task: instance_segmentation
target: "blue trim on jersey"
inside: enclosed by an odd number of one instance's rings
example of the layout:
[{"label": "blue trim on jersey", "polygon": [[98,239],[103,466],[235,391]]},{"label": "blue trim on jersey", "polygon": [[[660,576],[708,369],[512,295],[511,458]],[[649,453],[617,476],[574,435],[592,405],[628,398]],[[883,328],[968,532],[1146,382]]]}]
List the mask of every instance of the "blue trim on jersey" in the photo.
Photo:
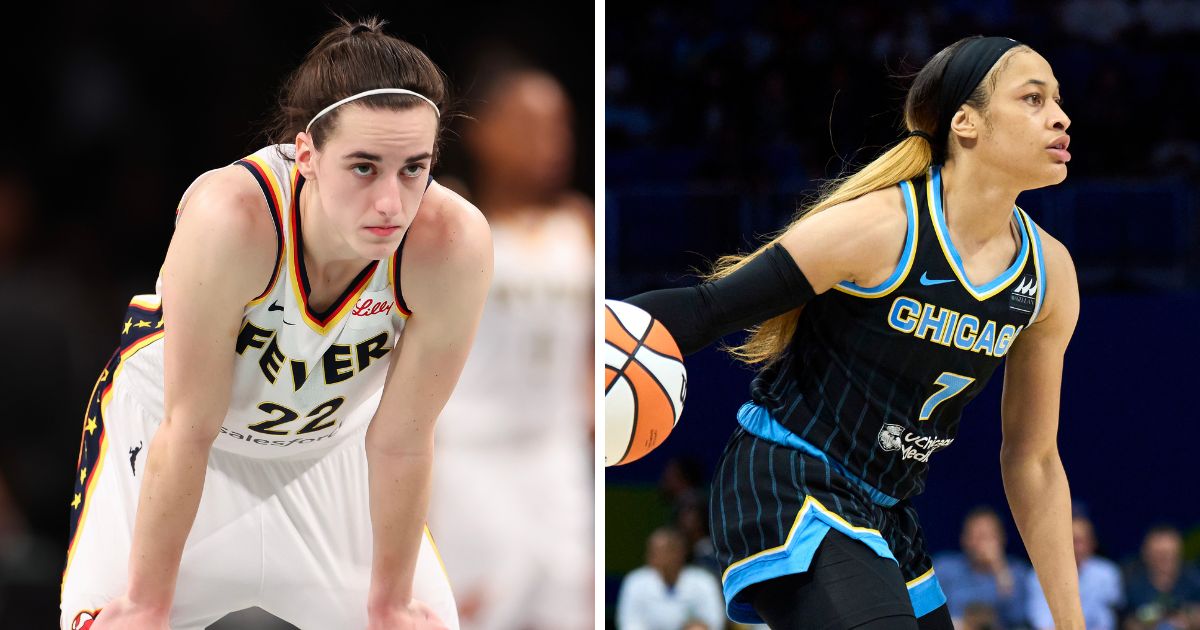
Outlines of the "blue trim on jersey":
[{"label": "blue trim on jersey", "polygon": [[824,462],[841,475],[867,492],[873,502],[886,508],[896,505],[900,500],[880,491],[849,471],[839,462],[832,460],[825,452],[791,432],[771,416],[768,410],[750,400],[738,410],[737,420],[746,431],[764,440],[792,448]]},{"label": "blue trim on jersey", "polygon": [[938,235],[948,254],[957,274],[964,285],[978,300],[988,296],[980,296],[1010,283],[1017,277],[1027,261],[1030,239],[1024,222],[1021,218],[1019,209],[1014,205],[1013,211],[1021,236],[1021,246],[1016,258],[1010,267],[990,282],[978,287],[968,279],[962,259],[952,241],[945,218],[942,200],[942,190],[939,166],[932,166],[930,170],[929,185],[932,199],[930,203]]},{"label": "blue trim on jersey", "polygon": [[808,570],[818,547],[830,529],[835,529],[849,537],[865,544],[880,557],[896,560],[887,543],[877,531],[849,526],[842,518],[809,496],[798,514],[790,535],[782,548],[758,555],[749,561],[728,570],[723,579],[723,591],[725,598],[727,616],[735,622],[744,623],[765,623],[748,602],[736,600],[737,595],[749,586],[782,576],[802,573]]},{"label": "blue trim on jersey", "polygon": [[886,294],[895,288],[911,268],[914,255],[917,225],[917,210],[915,202],[915,194],[910,180],[899,183],[907,212],[907,231],[905,243],[900,259],[893,273],[885,280],[877,286],[866,288],[849,281],[838,282],[837,286],[857,295],[868,297],[878,297]]},{"label": "blue trim on jersey", "polygon": [[908,594],[914,610],[915,616],[919,618],[946,604],[947,600],[945,595],[936,576],[931,569],[927,577],[918,578],[915,584],[908,586]]},{"label": "blue trim on jersey", "polygon": [[1044,259],[1044,253],[1037,225],[1027,213],[1021,210],[1021,212],[1029,226],[1029,230],[1033,233],[1034,255],[1039,285],[1038,287],[1034,310],[1030,318],[1030,324],[1034,323],[1037,319],[1044,301],[1047,289],[1047,284]]}]

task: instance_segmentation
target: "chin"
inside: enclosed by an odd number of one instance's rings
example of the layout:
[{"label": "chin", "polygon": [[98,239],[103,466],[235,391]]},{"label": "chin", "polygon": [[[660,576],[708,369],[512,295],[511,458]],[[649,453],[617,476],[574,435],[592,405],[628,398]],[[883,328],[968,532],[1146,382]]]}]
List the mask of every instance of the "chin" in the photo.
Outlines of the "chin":
[{"label": "chin", "polygon": [[360,246],[355,248],[356,253],[363,259],[381,261],[390,258],[398,246],[398,244],[392,245],[385,243],[362,243]]}]

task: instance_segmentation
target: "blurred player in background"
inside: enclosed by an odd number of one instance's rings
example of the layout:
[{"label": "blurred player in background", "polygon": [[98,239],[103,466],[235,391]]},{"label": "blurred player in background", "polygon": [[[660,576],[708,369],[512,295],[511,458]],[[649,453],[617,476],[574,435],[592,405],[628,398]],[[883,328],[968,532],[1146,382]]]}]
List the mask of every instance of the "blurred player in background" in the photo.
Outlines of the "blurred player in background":
[{"label": "blurred player in background", "polygon": [[457,388],[444,410],[439,425],[431,518],[458,601],[463,628],[494,630],[517,628],[565,629],[590,628],[593,624],[593,533],[592,451],[588,438],[593,416],[594,367],[593,212],[590,200],[569,188],[575,152],[570,119],[572,106],[557,80],[545,73],[519,64],[480,73],[481,82],[463,138],[473,163],[469,199],[485,210],[495,245],[495,274],[476,341]]},{"label": "blurred player in background", "polygon": [[136,296],[130,304],[119,347],[90,396],[72,502],[72,541],[63,578],[60,626],[72,630],[201,629],[230,612],[256,605],[302,628],[432,629],[457,627],[454,599],[424,523],[429,500],[434,424],[464,364],[486,296],[492,261],[487,224],[478,210],[431,178],[447,95],[443,73],[421,50],[383,32],[381,21],[344,22],[324,35],[285,84],[270,145],[231,165],[202,174],[185,193],[155,294]]}]

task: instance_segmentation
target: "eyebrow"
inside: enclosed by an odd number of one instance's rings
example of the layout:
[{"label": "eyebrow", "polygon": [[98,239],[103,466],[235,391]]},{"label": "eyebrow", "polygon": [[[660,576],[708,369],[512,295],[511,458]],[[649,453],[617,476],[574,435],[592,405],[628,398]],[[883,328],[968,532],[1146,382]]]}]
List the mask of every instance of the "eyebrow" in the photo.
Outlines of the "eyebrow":
[{"label": "eyebrow", "polygon": [[[1034,79],[1030,78],[1026,82],[1020,86],[1023,87],[1030,84],[1043,87],[1047,87],[1048,83],[1044,81],[1038,79]],[[1061,87],[1056,85],[1056,88]]]},{"label": "eyebrow", "polygon": [[[375,162],[382,162],[383,160],[381,156],[361,150],[355,151],[345,155],[343,159],[360,159]],[[406,164],[422,161],[431,157],[431,153],[426,152],[408,157],[405,161]]]}]

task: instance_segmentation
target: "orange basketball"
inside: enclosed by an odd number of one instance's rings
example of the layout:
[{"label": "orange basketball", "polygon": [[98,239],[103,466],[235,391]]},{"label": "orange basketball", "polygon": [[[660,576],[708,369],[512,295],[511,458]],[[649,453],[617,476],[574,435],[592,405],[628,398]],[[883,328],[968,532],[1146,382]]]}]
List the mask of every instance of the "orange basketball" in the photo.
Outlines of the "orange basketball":
[{"label": "orange basketball", "polygon": [[605,300],[605,466],[618,465],[637,460],[661,444],[679,420],[686,394],[686,372],[676,343],[664,326],[640,308],[620,301]]}]

